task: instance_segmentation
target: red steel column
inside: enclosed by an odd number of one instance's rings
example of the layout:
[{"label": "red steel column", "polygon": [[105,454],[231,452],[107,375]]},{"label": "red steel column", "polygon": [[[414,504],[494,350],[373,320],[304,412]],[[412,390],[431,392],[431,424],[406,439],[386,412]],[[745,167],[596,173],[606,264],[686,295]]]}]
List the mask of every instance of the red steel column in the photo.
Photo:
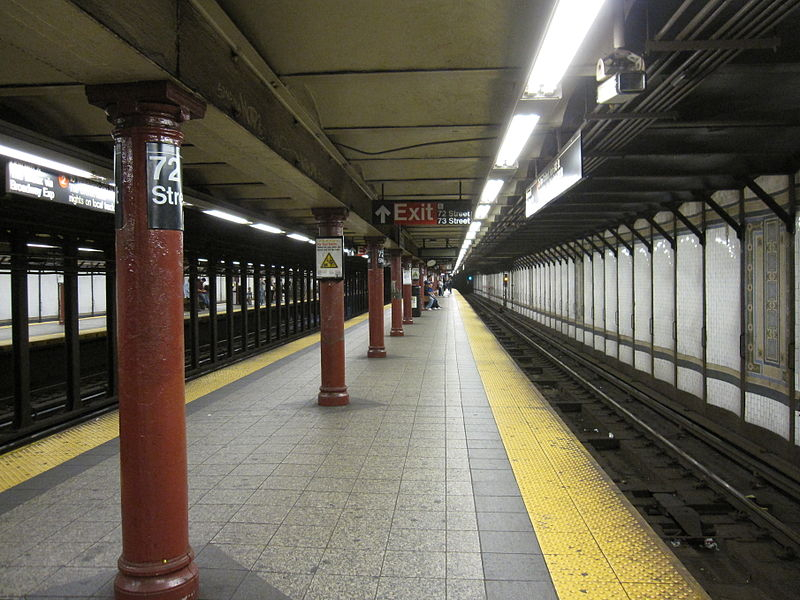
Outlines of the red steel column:
[{"label": "red steel column", "polygon": [[86,87],[89,103],[104,108],[114,128],[117,196],[116,235],[118,378],[120,433],[122,548],[115,585],[116,599],[184,600],[198,598],[199,579],[188,537],[188,489],[184,387],[183,234],[179,147],[183,139],[179,123],[204,116],[205,104],[168,81],[159,81]]},{"label": "red steel column", "polygon": [[368,357],[387,357],[384,343],[384,310],[383,306],[384,292],[384,276],[383,247],[385,238],[381,237],[367,237],[369,259],[368,282],[369,324],[369,342]]},{"label": "red steel column", "polygon": [[420,291],[418,300],[420,312],[425,310],[424,305],[425,305],[424,298],[424,271],[426,267],[424,261],[416,261],[414,263],[417,267],[419,271],[419,276],[418,281],[413,283],[419,286]]},{"label": "red steel column", "polygon": [[[411,260],[410,256],[402,256],[403,282],[407,280],[410,282],[402,284],[403,302],[403,324],[413,324],[411,293],[411,289],[412,285],[410,280]],[[405,278],[407,274],[409,278]]]},{"label": "red steel column", "polygon": [[[322,406],[340,406],[350,403],[345,378],[344,304],[344,280],[319,279],[320,315],[321,384],[317,403]],[[344,222],[349,213],[347,208],[315,208],[311,210],[318,221],[319,236],[342,237]]]},{"label": "red steel column", "polygon": [[404,332],[402,323],[403,319],[402,280],[402,267],[401,265],[402,249],[390,249],[389,253],[391,260],[391,295],[392,299],[391,304],[391,325],[390,336],[404,336]]}]

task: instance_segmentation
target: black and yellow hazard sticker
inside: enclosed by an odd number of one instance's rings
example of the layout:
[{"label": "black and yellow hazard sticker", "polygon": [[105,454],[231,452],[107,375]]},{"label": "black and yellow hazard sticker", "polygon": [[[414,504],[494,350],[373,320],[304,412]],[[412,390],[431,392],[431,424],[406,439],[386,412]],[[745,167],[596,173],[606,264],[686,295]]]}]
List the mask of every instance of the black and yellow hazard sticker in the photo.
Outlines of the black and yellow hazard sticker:
[{"label": "black and yellow hazard sticker", "polygon": [[331,253],[328,253],[323,260],[320,266],[321,268],[330,269],[337,269],[338,267],[336,262]]}]

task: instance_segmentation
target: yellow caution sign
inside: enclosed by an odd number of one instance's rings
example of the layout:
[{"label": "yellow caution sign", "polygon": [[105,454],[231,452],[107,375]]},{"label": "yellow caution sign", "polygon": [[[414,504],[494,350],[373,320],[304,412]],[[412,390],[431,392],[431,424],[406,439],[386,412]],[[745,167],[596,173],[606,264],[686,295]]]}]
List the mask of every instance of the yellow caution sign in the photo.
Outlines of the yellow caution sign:
[{"label": "yellow caution sign", "polygon": [[344,278],[344,240],[342,236],[316,237],[316,275],[317,279],[330,279],[339,280]]},{"label": "yellow caution sign", "polygon": [[331,253],[327,253],[320,266],[325,269],[338,269],[338,266],[336,262]]}]

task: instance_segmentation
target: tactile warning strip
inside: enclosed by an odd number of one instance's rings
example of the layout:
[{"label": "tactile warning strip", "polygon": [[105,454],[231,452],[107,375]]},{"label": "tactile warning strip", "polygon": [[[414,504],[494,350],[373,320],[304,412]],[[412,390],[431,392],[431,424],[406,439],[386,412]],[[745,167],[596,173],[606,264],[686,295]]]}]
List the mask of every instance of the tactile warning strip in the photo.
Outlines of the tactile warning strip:
[{"label": "tactile warning strip", "polygon": [[[0,492],[8,489],[119,436],[119,415],[117,410],[101,417],[52,435],[7,453],[0,456]],[[198,378],[187,383],[185,389],[185,398],[188,403],[274,363],[279,360],[319,342],[319,333],[315,333]],[[345,324],[346,329],[368,319],[368,315],[364,314],[349,320]]]},{"label": "tactile warning strip", "polygon": [[560,600],[584,599],[589,600],[709,600],[706,593],[638,513],[566,426],[460,295],[455,294],[473,354],[511,465]]}]

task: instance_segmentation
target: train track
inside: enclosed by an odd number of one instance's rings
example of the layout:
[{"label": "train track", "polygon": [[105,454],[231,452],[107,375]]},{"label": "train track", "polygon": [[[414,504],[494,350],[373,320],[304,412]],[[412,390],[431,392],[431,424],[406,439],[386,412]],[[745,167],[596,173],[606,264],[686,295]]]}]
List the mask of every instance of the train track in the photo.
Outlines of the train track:
[{"label": "train track", "polygon": [[629,380],[609,367],[593,361],[534,322],[475,295],[466,298],[494,334],[633,503],[674,550],[713,598],[729,600],[797,599],[800,580],[800,482],[798,472],[777,467],[758,453],[741,447],[690,418],[683,406]]}]

